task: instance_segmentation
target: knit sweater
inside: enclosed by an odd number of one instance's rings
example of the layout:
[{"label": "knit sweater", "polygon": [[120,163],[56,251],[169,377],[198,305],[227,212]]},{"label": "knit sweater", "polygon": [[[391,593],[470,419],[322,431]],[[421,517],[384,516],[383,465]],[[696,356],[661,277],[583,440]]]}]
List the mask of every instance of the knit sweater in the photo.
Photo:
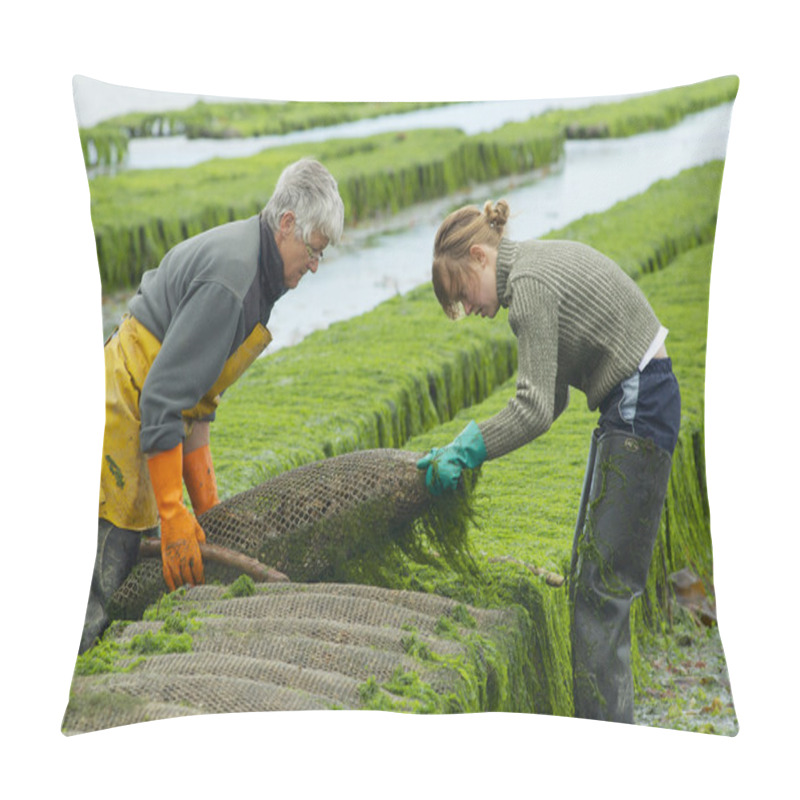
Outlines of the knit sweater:
[{"label": "knit sweater", "polygon": [[639,287],[614,261],[585,244],[568,241],[514,241],[503,238],[497,250],[497,290],[501,306],[509,308],[508,321],[518,341],[518,371],[516,395],[502,411],[479,425],[489,459],[497,458],[544,434],[568,405],[570,385],[585,393],[590,410],[595,410],[611,390],[635,370],[662,326]]}]

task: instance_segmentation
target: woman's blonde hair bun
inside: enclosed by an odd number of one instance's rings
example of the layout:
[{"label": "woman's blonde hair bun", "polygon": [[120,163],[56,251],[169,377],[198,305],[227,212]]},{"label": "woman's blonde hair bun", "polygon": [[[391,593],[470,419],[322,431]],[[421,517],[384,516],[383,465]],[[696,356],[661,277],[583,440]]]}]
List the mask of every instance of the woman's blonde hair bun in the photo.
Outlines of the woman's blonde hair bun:
[{"label": "woman's blonde hair bun", "polygon": [[500,200],[495,203],[491,201],[487,201],[484,206],[484,213],[490,226],[495,229],[498,233],[502,233],[510,214],[510,208],[508,204],[505,200]]}]

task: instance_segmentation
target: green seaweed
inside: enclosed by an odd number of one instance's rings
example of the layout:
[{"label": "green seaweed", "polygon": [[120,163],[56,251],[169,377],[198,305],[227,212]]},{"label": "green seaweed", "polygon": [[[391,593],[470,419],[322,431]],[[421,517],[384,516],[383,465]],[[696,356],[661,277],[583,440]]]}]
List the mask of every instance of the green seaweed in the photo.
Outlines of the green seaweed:
[{"label": "green seaweed", "polygon": [[[358,688],[363,708],[425,714],[464,713],[483,711],[534,711],[534,701],[525,665],[525,624],[495,628],[491,637],[474,631],[474,621],[463,606],[457,606],[453,613],[438,620],[436,626],[437,636],[461,644],[457,652],[438,652],[435,642],[423,637],[412,627],[402,641],[405,653],[419,662],[419,669],[396,668],[390,680],[380,684],[373,676]],[[517,609],[518,618],[526,615],[522,609]],[[467,618],[466,626],[459,620]]]},{"label": "green seaweed", "polygon": [[[212,436],[218,482],[223,496],[243,491],[281,472],[309,462],[355,450],[388,447],[418,449],[408,441],[451,420],[461,409],[473,407],[500,390],[501,402],[514,392],[502,386],[513,377],[516,367],[516,342],[503,310],[492,321],[469,318],[454,323],[441,312],[429,284],[380,304],[375,310],[314,333],[292,348],[261,357],[225,395]],[[566,229],[553,232],[547,238],[577,238],[605,250],[618,237],[624,240],[626,250],[613,253],[635,277],[670,282],[671,269],[650,275],[647,266],[666,240],[671,243],[667,250],[678,254],[713,240],[722,167],[719,161],[687,171],[617,205],[602,215],[590,215]],[[579,446],[565,449],[569,470],[561,474],[562,482],[579,481],[585,462],[585,419],[571,415],[583,402],[575,394],[569,414],[558,421],[559,435],[569,435]],[[536,442],[524,450],[533,470],[552,469],[551,453]],[[533,512],[547,519],[554,514],[547,492],[535,496]],[[701,308],[700,330],[693,329],[692,347],[704,346],[706,314]],[[686,413],[698,405],[696,392],[685,399]],[[705,368],[688,359],[694,379]],[[670,327],[678,336],[686,323],[680,318]],[[695,287],[693,282],[680,296],[684,299]],[[470,418],[462,414],[457,421],[463,427]],[[559,563],[548,564],[559,572]],[[443,433],[433,443],[441,444]]]},{"label": "green seaweed", "polygon": [[614,103],[605,104],[599,103],[586,108],[567,111],[560,110],[550,112],[545,116],[564,125],[568,138],[620,138],[655,130],[661,130],[675,125],[688,114],[695,113],[719,104],[733,101],[737,95],[739,83],[737,76],[727,76],[684,86],[645,94]]},{"label": "green seaweed", "polygon": [[469,550],[467,533],[472,519],[472,493],[477,474],[464,481],[459,490],[437,498],[421,513],[410,519],[399,515],[381,496],[370,503],[362,503],[348,511],[325,517],[286,536],[264,538],[258,554],[259,560],[267,564],[277,564],[294,581],[352,582],[383,586],[392,585],[396,573],[409,561],[441,569],[448,568],[459,574],[474,572],[476,568]]},{"label": "green seaweed", "polygon": [[[683,422],[646,594],[634,605],[633,667],[638,686],[643,677],[636,640],[669,623],[666,613],[668,574],[688,565],[709,581],[713,571],[702,446],[704,376],[708,294],[714,225],[712,219],[704,236],[683,241],[680,256],[664,264],[669,268],[653,272],[640,268],[638,281],[670,333],[669,347],[683,395]],[[580,392],[573,392],[571,405],[546,436],[496,462],[485,463],[477,493],[476,516],[482,521],[469,532],[475,550],[490,558],[509,555],[564,573],[568,570],[579,491],[595,415],[589,411]],[[476,605],[503,606],[516,601],[528,611],[538,647],[527,659],[536,696],[536,707],[543,713],[571,714],[571,679],[566,592],[552,588],[512,565],[501,566],[478,559],[480,577],[471,582],[460,576],[441,575],[410,566],[396,575],[398,584],[418,590],[437,592]],[[409,440],[405,446],[422,451],[452,439],[470,419],[482,419],[500,410],[514,393],[514,377],[483,401],[460,411],[453,420]],[[585,220],[586,232],[577,223],[573,229],[593,244],[592,232],[600,230],[605,238],[613,237],[615,217],[625,230],[643,230],[649,214],[642,214],[643,224],[637,224],[632,210],[646,198],[667,213],[676,182],[660,184],[642,197],[608,212],[602,227],[594,215]],[[706,168],[695,193],[691,181],[683,184],[686,192],[707,198],[710,206],[716,205],[721,167]]]},{"label": "green seaweed", "polygon": [[[709,275],[722,165],[718,162],[687,171],[600,215],[590,215],[547,238],[575,238],[612,252],[637,279],[663,322],[670,330],[669,349],[683,393],[683,421],[666,504],[646,594],[634,607],[634,670],[638,681],[641,677],[636,640],[664,622],[668,574],[689,564],[708,579],[712,568],[708,514],[702,457],[704,368]],[[589,411],[581,392],[573,391],[571,404],[547,435],[499,460],[484,464],[476,491],[476,520],[468,532],[479,569],[472,577],[407,563],[390,576],[396,586],[440,593],[472,605],[502,608],[514,604],[525,610],[528,650],[524,659],[535,708],[541,713],[572,714],[571,671],[566,591],[553,588],[518,565],[494,563],[488,559],[513,555],[518,559],[564,574],[568,571],[578,498],[595,414]],[[301,346],[279,360],[288,367],[295,358],[309,371],[314,351],[325,353],[328,336],[339,342],[352,331],[381,333],[361,337],[384,363],[399,364],[390,347],[404,353],[405,370],[415,369],[414,341],[407,341],[402,326],[386,324],[397,310],[423,312],[428,317],[412,328],[427,331],[439,341],[455,344],[462,336],[498,342],[511,335],[501,314],[495,322],[463,320],[455,324],[445,319],[427,287],[389,302],[363,318],[333,328],[310,344],[306,354]],[[449,355],[450,368],[428,368],[428,380],[415,382],[423,392],[392,401],[396,409],[413,396],[425,403],[424,386],[437,409],[435,426],[419,429],[402,446],[422,452],[451,440],[470,419],[483,419],[503,408],[516,389],[513,369],[477,400],[467,392],[453,393],[453,387],[470,384],[462,370],[480,370],[485,362],[478,345],[469,345],[468,356]],[[324,397],[330,417],[342,418],[336,403],[346,403],[354,426],[365,393],[356,373],[370,368],[358,346],[357,332],[337,359],[338,382],[350,388],[350,362],[353,367],[353,396],[338,391]],[[376,384],[397,374],[378,369],[365,379]],[[319,438],[331,436],[326,416],[318,415]],[[435,319],[450,327],[439,337]],[[302,434],[311,436],[315,426],[301,425]]]},{"label": "green seaweed", "polygon": [[[389,114],[398,114],[438,106],[445,103],[411,102],[286,102],[282,103],[236,102],[211,102],[199,100],[189,108],[150,112],[132,112],[107,119],[94,126],[79,128],[86,167],[118,165],[127,153],[129,140],[133,138],[185,135],[188,139],[203,138],[223,139],[285,134],[294,131],[323,127]],[[89,142],[95,151],[92,155]]]},{"label": "green seaweed", "polygon": [[[514,340],[502,313],[495,321],[445,319],[428,286],[383,304],[374,311],[314,335],[296,347],[259,360],[227,394],[218,414],[213,444],[222,493],[239,491],[285,469],[348,450],[395,446],[421,452],[451,440],[470,419],[482,420],[503,408],[515,391]],[[413,632],[407,637],[408,652],[419,660],[420,670],[398,672],[386,686],[368,680],[361,695],[364,705],[430,713],[493,708],[565,715],[573,714],[567,590],[553,587],[523,567],[526,562],[566,575],[590,435],[596,419],[580,392],[573,391],[570,405],[545,437],[482,467],[474,498],[475,514],[465,531],[477,569],[462,572],[433,561],[418,563],[404,553],[379,576],[383,585],[437,593],[475,607],[514,609],[516,616],[505,645],[474,639],[465,661],[442,659]],[[683,397],[682,423],[666,503],[645,596],[633,606],[633,668],[638,687],[644,682],[639,643],[671,624],[666,612],[669,573],[688,565],[710,582],[713,566],[703,447],[703,400],[709,277],[722,166],[721,161],[688,171],[598,215],[590,215],[548,237],[580,239],[612,254],[637,281],[670,333],[668,345]],[[460,689],[432,698],[429,670],[438,668],[462,674]],[[441,622],[439,635],[450,635],[453,623]],[[516,562],[497,561],[512,554]]]},{"label": "green seaweed", "polygon": [[[156,267],[167,250],[183,239],[219,224],[253,215],[263,207],[283,167],[302,157],[314,157],[325,163],[340,185],[348,226],[434,198],[439,198],[477,183],[509,175],[524,175],[559,162],[571,118],[583,119],[589,110],[545,114],[521,123],[509,123],[495,131],[469,136],[455,129],[415,130],[348,140],[335,140],[270,149],[246,158],[214,159],[186,169],[135,170],[114,175],[100,175],[90,180],[91,210],[103,290],[135,286],[145,270]],[[737,78],[722,78],[620,102],[591,107],[608,118],[630,121],[613,126],[626,133],[652,128],[653,109],[662,108],[665,124],[673,124],[687,113],[734,99],[738,85]]]},{"label": "green seaweed", "polygon": [[188,652],[192,651],[192,633],[200,627],[196,620],[187,621],[178,614],[174,614],[167,618],[158,630],[148,630],[133,636],[126,640],[119,639],[118,635],[122,628],[118,625],[110,626],[99,643],[79,656],[76,662],[75,675],[82,676],[103,673],[130,671],[142,662],[144,658],[160,654]]},{"label": "green seaweed", "polygon": [[[703,479],[704,464],[695,460],[701,452],[693,443],[703,435],[702,403],[705,332],[712,247],[705,245],[687,252],[664,272],[643,276],[639,281],[666,326],[670,328],[669,349],[683,394],[683,418],[679,443],[675,453],[666,504],[644,597],[634,603],[634,652],[635,678],[641,680],[635,639],[667,624],[668,574],[688,566],[709,581],[713,570],[708,507]],[[573,532],[589,439],[596,415],[589,411],[580,392],[573,392],[571,404],[547,435],[497,461],[484,463],[477,495],[476,514],[483,522],[469,532],[473,548],[491,558],[513,554],[520,559],[567,574],[569,567]],[[519,581],[493,582],[499,596],[491,597],[474,592],[463,599],[474,605],[519,602],[527,609],[536,609],[531,616],[542,630],[552,623],[566,631],[564,591],[545,586],[517,569]],[[563,634],[539,637],[544,650],[531,662],[541,665],[540,679],[546,684],[555,679],[557,684],[543,691],[552,698],[553,713],[567,713],[569,702],[561,678],[570,674],[569,642]],[[461,412],[453,421],[408,443],[417,449],[438,446],[455,435],[469,419],[482,420],[502,409],[515,388],[513,379],[482,403]],[[438,584],[433,576],[425,575],[416,588],[454,595],[452,590]],[[497,565],[480,564],[482,572]],[[522,585],[528,589],[526,596],[519,596]]]},{"label": "green seaweed", "polygon": [[231,599],[239,597],[248,597],[256,594],[256,587],[255,583],[251,577],[247,575],[242,575],[234,581],[230,585],[222,595],[222,599]]}]

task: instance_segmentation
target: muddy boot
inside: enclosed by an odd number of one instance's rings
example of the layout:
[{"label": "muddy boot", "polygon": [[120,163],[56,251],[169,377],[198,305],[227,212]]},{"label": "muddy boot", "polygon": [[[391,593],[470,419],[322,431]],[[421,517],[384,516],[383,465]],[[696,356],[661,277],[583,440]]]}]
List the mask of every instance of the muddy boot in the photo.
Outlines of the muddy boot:
[{"label": "muddy boot", "polygon": [[630,664],[630,610],[632,601],[643,593],[657,535],[671,467],[671,456],[649,440],[612,430],[597,437],[595,454],[587,466],[591,471],[590,488],[585,506],[585,520],[576,531],[570,585],[572,620],[571,628],[575,716],[584,718],[633,723],[633,682]]},{"label": "muddy boot", "polygon": [[110,622],[105,608],[109,599],[126,578],[137,561],[141,537],[140,533],[117,528],[105,520],[99,519],[97,551],[79,654],[84,652],[96,643]]}]

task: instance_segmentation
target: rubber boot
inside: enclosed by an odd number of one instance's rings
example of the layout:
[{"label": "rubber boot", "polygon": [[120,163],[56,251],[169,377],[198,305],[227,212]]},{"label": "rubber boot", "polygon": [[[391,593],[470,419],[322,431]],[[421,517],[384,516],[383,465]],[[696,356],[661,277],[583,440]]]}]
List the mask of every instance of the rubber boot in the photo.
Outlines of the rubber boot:
[{"label": "rubber boot", "polygon": [[590,458],[590,488],[585,508],[585,521],[576,532],[570,583],[573,684],[576,717],[628,723],[633,723],[633,681],[630,663],[630,611],[633,600],[643,593],[658,531],[669,478],[672,456],[649,440],[618,431],[596,435],[596,455]]},{"label": "rubber boot", "polygon": [[[578,516],[574,534],[570,569],[569,576],[574,575],[577,562],[578,546],[585,523],[587,506],[591,489],[597,450],[597,441],[600,434],[600,429],[594,429],[591,439],[580,500]],[[573,581],[569,581],[569,587],[572,592]],[[572,593],[569,600],[573,600]]]},{"label": "rubber boot", "polygon": [[117,528],[107,521],[100,518],[98,528],[98,540],[96,556],[79,653],[83,653],[97,642],[109,624],[110,619],[106,611],[106,605],[113,594],[123,582],[137,562],[141,537],[140,533]]}]

